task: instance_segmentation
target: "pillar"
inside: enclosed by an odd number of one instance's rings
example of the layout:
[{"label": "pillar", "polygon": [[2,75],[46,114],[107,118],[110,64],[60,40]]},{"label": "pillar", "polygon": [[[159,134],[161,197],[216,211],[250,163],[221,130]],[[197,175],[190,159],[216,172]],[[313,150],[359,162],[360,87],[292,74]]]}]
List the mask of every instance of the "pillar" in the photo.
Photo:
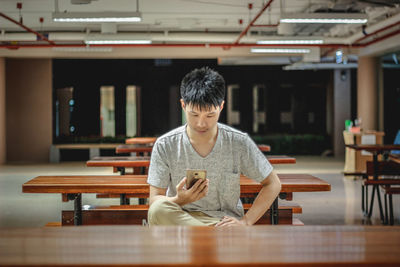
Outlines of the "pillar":
[{"label": "pillar", "polygon": [[379,62],[379,58],[370,56],[365,56],[363,57],[359,57],[358,61],[357,80],[357,117],[362,119],[362,123],[361,126],[363,130],[378,130],[378,101],[379,103],[378,94],[378,77],[380,65]]},{"label": "pillar", "polygon": [[6,109],[5,104],[6,106],[5,95],[5,60],[4,58],[0,58],[0,165],[3,165],[6,161]]}]

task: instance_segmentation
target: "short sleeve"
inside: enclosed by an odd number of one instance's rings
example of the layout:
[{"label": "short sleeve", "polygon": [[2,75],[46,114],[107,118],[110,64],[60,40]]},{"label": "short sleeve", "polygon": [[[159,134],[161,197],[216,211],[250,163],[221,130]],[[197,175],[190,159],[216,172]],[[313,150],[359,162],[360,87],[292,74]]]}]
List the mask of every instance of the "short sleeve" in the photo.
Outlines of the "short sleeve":
[{"label": "short sleeve", "polygon": [[169,165],[167,161],[168,157],[167,158],[164,145],[162,141],[157,140],[153,147],[150,163],[148,175],[147,183],[153,186],[161,188],[167,188],[170,183],[170,170]]},{"label": "short sleeve", "polygon": [[251,138],[246,134],[242,144],[241,154],[240,158],[241,164],[241,173],[250,178],[255,180],[259,182],[263,181],[265,178],[269,176],[273,169],[272,165],[269,162],[264,154],[260,150]]}]

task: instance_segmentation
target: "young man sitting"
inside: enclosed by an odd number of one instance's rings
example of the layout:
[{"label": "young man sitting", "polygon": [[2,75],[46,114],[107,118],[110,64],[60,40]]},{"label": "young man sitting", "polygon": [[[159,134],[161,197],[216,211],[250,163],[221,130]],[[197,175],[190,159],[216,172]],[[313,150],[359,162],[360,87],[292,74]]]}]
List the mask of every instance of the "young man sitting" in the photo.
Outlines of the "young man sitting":
[{"label": "young man sitting", "polygon": [[[187,124],[171,131],[158,138],[153,148],[148,176],[148,182],[150,186],[150,206],[148,215],[149,225],[197,225],[223,227],[241,225],[252,225],[265,213],[279,193],[281,188],[280,182],[271,165],[248,135],[224,124],[218,123],[219,116],[224,106],[225,88],[225,81],[221,75],[208,67],[193,70],[184,77],[181,84],[181,104],[186,116]],[[252,206],[245,215],[240,198],[240,173],[259,182],[263,186]],[[186,171],[191,169],[206,170],[207,179],[199,179],[190,189],[186,187]]]}]

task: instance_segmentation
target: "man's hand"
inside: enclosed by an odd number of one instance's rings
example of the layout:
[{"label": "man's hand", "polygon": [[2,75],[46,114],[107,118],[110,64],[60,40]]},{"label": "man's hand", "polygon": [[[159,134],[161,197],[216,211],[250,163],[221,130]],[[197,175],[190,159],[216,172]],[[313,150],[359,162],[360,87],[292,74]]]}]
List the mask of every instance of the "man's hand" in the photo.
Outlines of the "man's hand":
[{"label": "man's hand", "polygon": [[227,216],[224,216],[221,220],[221,221],[216,224],[215,227],[224,227],[241,226],[246,226],[247,224],[247,223],[244,216],[243,219],[239,220],[235,218]]},{"label": "man's hand", "polygon": [[186,183],[187,178],[185,176],[179,183],[176,187],[177,194],[174,200],[174,202],[181,206],[194,202],[202,198],[207,195],[208,191],[209,180],[207,179],[198,179],[194,185],[189,189],[187,189],[184,187]]}]

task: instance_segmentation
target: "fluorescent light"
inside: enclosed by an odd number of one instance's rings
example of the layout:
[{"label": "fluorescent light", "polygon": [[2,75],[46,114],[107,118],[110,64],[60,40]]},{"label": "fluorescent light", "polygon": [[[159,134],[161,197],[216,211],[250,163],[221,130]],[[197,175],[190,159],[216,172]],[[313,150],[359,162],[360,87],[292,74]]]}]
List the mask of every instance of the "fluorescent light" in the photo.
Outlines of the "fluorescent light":
[{"label": "fluorescent light", "polygon": [[103,44],[150,44],[153,42],[150,40],[85,40],[85,43],[90,45]]},{"label": "fluorescent light", "polygon": [[112,52],[112,47],[53,47],[53,51],[60,52]]},{"label": "fluorescent light", "polygon": [[251,52],[254,53],[288,53],[299,54],[303,54],[310,53],[310,49],[284,49],[266,48],[251,48]]},{"label": "fluorescent light", "polygon": [[332,23],[336,24],[340,23],[353,24],[363,24],[367,22],[368,18],[366,14],[342,13],[300,13],[298,14],[283,14],[280,19],[280,23]]},{"label": "fluorescent light", "polygon": [[53,21],[58,22],[141,22],[141,12],[71,12],[61,13],[57,12],[53,14]]},{"label": "fluorescent light", "polygon": [[324,41],[322,40],[261,40],[256,42],[258,43],[256,44],[323,44]]}]

